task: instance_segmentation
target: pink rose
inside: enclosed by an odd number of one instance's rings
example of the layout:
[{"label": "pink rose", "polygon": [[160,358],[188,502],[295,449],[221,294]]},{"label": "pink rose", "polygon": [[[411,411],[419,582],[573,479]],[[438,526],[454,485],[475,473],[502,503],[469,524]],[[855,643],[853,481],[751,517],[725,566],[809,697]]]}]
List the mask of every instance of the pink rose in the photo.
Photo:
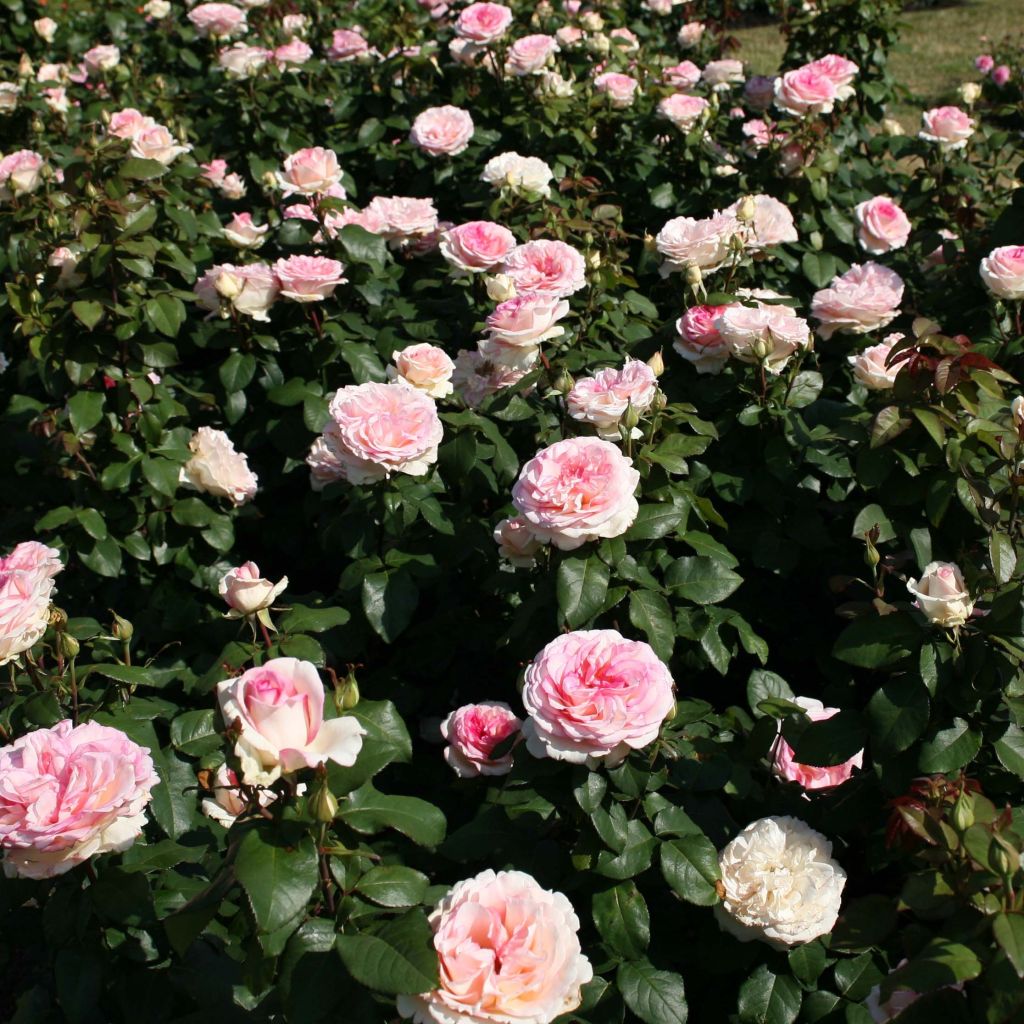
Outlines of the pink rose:
[{"label": "pink rose", "polygon": [[856,63],[836,54],[829,54],[811,62],[806,66],[823,74],[833,82],[836,90],[836,99],[840,101],[846,100],[854,94],[853,81],[860,69]]},{"label": "pink rose", "polygon": [[461,108],[449,105],[429,108],[418,115],[413,122],[409,137],[411,143],[431,156],[456,155],[465,150],[474,132],[474,125],[471,115]]},{"label": "pink rose", "polygon": [[743,124],[741,128],[743,135],[747,138],[752,149],[757,150],[770,145],[772,141],[785,139],[785,135],[774,131],[768,123],[762,119],[751,119]]},{"label": "pink rose", "polygon": [[294,38],[275,48],[273,52],[273,59],[280,70],[285,71],[300,67],[309,61],[313,55],[313,50],[304,40]]},{"label": "pink rose", "polygon": [[957,106],[943,106],[928,110],[922,114],[923,127],[919,135],[922,140],[937,143],[943,151],[953,151],[965,148],[968,140],[975,130],[975,121]]},{"label": "pink rose", "polygon": [[691,61],[687,60],[678,64],[665,68],[661,74],[662,81],[673,88],[683,90],[690,89],[700,81],[701,69]]},{"label": "pink rose", "polygon": [[610,30],[609,37],[615,50],[625,53],[633,53],[637,51],[640,45],[639,38],[629,29],[625,27],[621,27]]},{"label": "pink rose", "polygon": [[503,262],[517,244],[515,236],[504,226],[488,221],[472,221],[450,229],[441,235],[439,246],[442,255],[455,268],[470,273],[488,270]]},{"label": "pink rose", "polygon": [[263,263],[256,263],[234,268],[233,274],[242,284],[241,292],[232,299],[232,307],[238,312],[264,322],[268,320],[267,312],[280,293],[280,283],[277,275],[271,267]]},{"label": "pink rose", "polygon": [[[979,271],[986,288],[996,297],[1013,301],[1024,299],[1024,245],[1011,245],[996,248],[987,256],[981,260]],[[0,183],[2,183],[2,162],[0,162]]]},{"label": "pink rose", "polygon": [[128,107],[118,111],[112,114],[106,130],[108,136],[124,139],[130,139],[144,129],[153,126],[156,122],[150,117],[144,115],[136,109]]},{"label": "pink rose", "polygon": [[948,628],[962,626],[972,614],[974,604],[959,566],[950,562],[933,561],[926,566],[920,579],[909,578],[906,585],[908,592],[917,599],[914,603],[923,613],[930,623]]},{"label": "pink rose", "polygon": [[497,746],[519,731],[522,723],[507,704],[502,702],[483,702],[463,706],[452,712],[441,725],[442,736],[449,743],[444,752],[445,760],[461,778],[468,778],[480,775],[493,776],[508,774],[514,762],[511,751],[495,759],[491,756]]},{"label": "pink rose", "polygon": [[[202,172],[202,180],[214,187],[218,187],[223,181],[228,170],[228,166],[226,161],[222,159],[215,159],[200,165]],[[129,110],[121,113],[129,113],[136,114],[139,112]],[[113,119],[110,126],[113,127]]]},{"label": "pink rose", "polygon": [[98,45],[88,50],[83,56],[82,61],[89,75],[95,75],[112,69],[120,63],[120,52],[118,47],[114,45]]},{"label": "pink rose", "polygon": [[273,51],[259,46],[252,46],[239,42],[228,48],[220,50],[218,54],[218,65],[226,71],[230,78],[248,78],[253,76],[267,64],[274,56]]},{"label": "pink rose", "polygon": [[873,332],[887,325],[898,315],[905,285],[897,273],[876,263],[869,262],[862,265],[854,264],[844,274],[835,276],[828,288],[816,292],[812,299],[811,316],[819,320],[818,335],[827,341],[837,331],[847,334],[861,334]]},{"label": "pink rose", "polygon": [[697,46],[701,40],[705,32],[706,26],[701,22],[694,21],[684,24],[677,34],[677,43],[682,50],[691,49]]},{"label": "pink rose", "polygon": [[557,323],[569,313],[569,303],[555,296],[541,293],[527,293],[500,303],[486,320],[490,338],[507,346],[531,348],[539,346],[540,342],[564,335],[564,329]]},{"label": "pink rose", "polygon": [[33,192],[39,188],[43,180],[43,169],[45,161],[41,154],[30,150],[18,150],[0,159],[0,200],[5,200],[16,196]]},{"label": "pink rose", "polygon": [[57,550],[34,541],[19,543],[9,555],[0,559],[0,665],[7,664],[32,647],[44,634],[48,624],[51,599],[54,588],[53,577],[63,569]]},{"label": "pink rose", "polygon": [[230,569],[221,579],[218,586],[218,592],[229,606],[228,618],[237,618],[252,615],[271,606],[276,598],[284,591],[288,584],[288,579],[285,575],[276,584],[260,576],[258,564],[249,561],[240,566]]},{"label": "pink rose", "polygon": [[561,48],[569,49],[576,46],[583,42],[585,38],[585,34],[582,28],[575,26],[563,26],[556,30],[555,35],[556,40]]},{"label": "pink rose", "polygon": [[744,81],[743,62],[739,60],[729,59],[710,61],[705,67],[702,73],[702,80],[716,91],[725,91],[735,84],[739,84]]},{"label": "pink rose", "polygon": [[370,208],[361,211],[354,208],[347,208],[340,211],[330,211],[325,214],[324,221],[328,235],[332,237],[346,225],[354,224],[373,234],[384,235],[387,229],[387,224],[379,214]]},{"label": "pink rose", "polygon": [[1003,64],[994,68],[991,73],[991,80],[996,86],[1001,87],[1007,84],[1010,80],[1012,76],[1011,70],[1008,65]]},{"label": "pink rose", "polygon": [[632,525],[638,513],[638,505],[634,493],[639,482],[639,473],[613,443],[597,438],[578,437],[561,440],[540,451],[524,465],[512,490],[512,503],[526,521],[528,528],[540,541],[552,543],[561,550],[572,550],[591,540],[620,536]]},{"label": "pink rose", "polygon": [[801,349],[811,348],[810,332],[806,321],[794,315],[788,307],[759,304],[753,307],[729,305],[714,323],[724,341],[729,345],[731,355],[742,362],[763,364],[767,371],[774,374],[781,372],[791,357]]},{"label": "pink rose", "polygon": [[981,73],[986,74],[990,72],[994,66],[994,60],[992,56],[987,54],[981,54],[976,57],[974,61],[975,68]]},{"label": "pink rose", "polygon": [[674,684],[669,670],[646,642],[628,640],[615,630],[582,630],[561,635],[546,646],[526,668],[522,698],[529,717],[522,729],[528,749],[534,755],[595,767],[602,762],[612,767],[624,760],[631,750],[640,750],[656,740],[664,720],[672,714],[674,703]]},{"label": "pink rose", "polygon": [[294,255],[289,257],[278,259],[274,265],[274,270],[279,282],[280,294],[295,301],[305,303],[321,301],[332,296],[337,286],[348,281],[343,275],[345,267],[341,262],[325,257],[301,255]]},{"label": "pink rose", "polygon": [[421,390],[399,385],[368,382],[341,388],[332,396],[329,408],[330,420],[307,460],[313,471],[313,484],[317,490],[332,480],[345,480],[353,484],[372,483],[386,478],[395,472],[416,476],[425,475],[436,460],[438,446],[443,438],[443,429],[433,400]]},{"label": "pink rose", "polygon": [[4,851],[3,867],[6,875],[35,879],[51,878],[64,873],[95,855],[126,850],[140,834],[146,821],[144,809],[151,799],[151,790],[160,782],[147,749],[139,746],[118,729],[90,722],[75,726],[67,719],[48,729],[38,729],[0,749],[0,844]]},{"label": "pink rose", "polygon": [[777,106],[784,111],[802,118],[810,114],[831,113],[838,96],[838,90],[832,77],[821,70],[810,65],[805,66],[785,73],[775,81],[775,101]]},{"label": "pink rose", "polygon": [[744,85],[744,99],[747,105],[752,111],[762,112],[767,111],[773,102],[775,91],[775,79],[770,77],[756,75],[750,77]]},{"label": "pink rose", "polygon": [[234,214],[232,218],[223,228],[224,237],[233,245],[240,249],[259,248],[264,243],[264,237],[269,229],[268,225],[257,225],[253,222],[251,213],[246,212]]},{"label": "pink rose", "polygon": [[228,436],[222,431],[203,426],[192,435],[189,445],[192,456],[182,467],[180,473],[180,482],[190,488],[219,497],[227,498],[237,507],[254,498],[259,480],[249,468],[246,455],[236,451]]},{"label": "pink rose", "polygon": [[334,62],[345,62],[364,57],[369,54],[369,44],[359,31],[348,29],[338,29],[333,32],[331,44],[326,52],[328,59]]},{"label": "pink rose", "polygon": [[[769,246],[799,241],[792,213],[786,205],[770,195],[759,194],[747,198],[753,200],[753,219],[744,233],[745,249],[757,251]],[[745,201],[741,198],[722,212],[737,219]]]},{"label": "pink rose", "polygon": [[662,277],[674,272],[684,272],[688,264],[694,263],[703,271],[717,270],[729,258],[731,238],[740,231],[739,222],[730,214],[720,211],[709,218],[697,219],[686,217],[677,217],[667,222],[656,237],[656,248],[666,258],[661,270]]},{"label": "pink rose", "polygon": [[201,36],[206,37],[228,38],[244,33],[247,28],[246,11],[229,3],[204,3],[196,6],[186,15]]},{"label": "pink rose", "polygon": [[887,336],[883,342],[870,347],[847,358],[848,363],[852,366],[855,379],[868,390],[886,390],[893,387],[898,374],[904,364],[888,365],[888,358],[896,344],[903,339],[904,335],[897,332]]},{"label": "pink rose", "polygon": [[285,197],[295,194],[314,195],[325,193],[340,181],[341,172],[336,153],[332,150],[321,147],[311,147],[298,150],[286,158],[283,165],[283,170],[276,176]]},{"label": "pink rose", "polygon": [[391,196],[393,197],[374,197],[363,212],[379,218],[384,227],[380,233],[395,241],[428,235],[437,229],[438,223],[438,214],[432,200],[415,198]]},{"label": "pink rose", "polygon": [[440,987],[416,996],[400,995],[397,1001],[398,1014],[419,1024],[548,1024],[557,1017],[575,1010],[581,1003],[581,987],[592,979],[593,972],[578,939],[579,921],[566,896],[543,889],[528,873],[487,870],[454,886],[430,915],[439,967]]},{"label": "pink rose", "polygon": [[[775,775],[784,781],[797,782],[806,790],[817,790],[831,788],[842,784],[852,776],[853,770],[863,767],[863,749],[844,762],[830,767],[819,767],[802,764],[794,760],[794,750],[782,736],[780,723],[778,737],[772,751],[772,769]],[[810,698],[796,697],[793,702],[805,710],[806,716],[811,722],[827,720],[839,712],[839,708],[826,708],[820,701]]]},{"label": "pink rose", "polygon": [[730,354],[729,346],[716,327],[715,322],[729,306],[698,305],[690,308],[676,323],[677,337],[673,348],[701,374],[717,374],[721,372]]},{"label": "pink rose", "polygon": [[910,222],[903,210],[889,196],[877,196],[869,200],[857,204],[854,211],[858,227],[858,240],[862,248],[870,254],[882,254],[905,246],[909,238],[911,227]]},{"label": "pink rose", "polygon": [[398,379],[434,398],[443,398],[454,392],[451,380],[455,364],[443,349],[427,343],[418,343],[393,353],[394,365],[387,368],[389,378]]},{"label": "pink rose", "polygon": [[606,95],[612,107],[619,108],[626,108],[632,105],[639,84],[637,80],[628,75],[615,72],[606,72],[594,78],[594,88],[596,93]]},{"label": "pink rose", "polygon": [[[573,419],[593,425],[599,437],[618,441],[621,419],[630,408],[641,416],[648,412],[657,392],[657,379],[652,369],[644,361],[627,359],[622,369],[609,368],[598,371],[592,376],[580,378],[566,397],[567,410]],[[635,427],[631,435],[638,438],[642,433]]]},{"label": "pink rose", "polygon": [[455,30],[458,36],[480,45],[486,45],[494,42],[505,35],[513,19],[513,11],[503,4],[486,2],[475,2],[466,7],[460,14],[455,24]]},{"label": "pink rose", "polygon": [[518,77],[536,73],[542,70],[559,50],[559,44],[555,37],[542,34],[535,34],[522,37],[516,40],[509,49],[505,67],[506,73]]},{"label": "pink rose", "polygon": [[178,156],[191,150],[191,145],[179,143],[165,126],[154,123],[141,129],[132,136],[130,150],[131,155],[137,158],[156,161],[166,167]]},{"label": "pink rose", "polygon": [[46,42],[52,42],[58,29],[58,23],[49,17],[41,17],[33,21],[33,27],[36,33]]},{"label": "pink rose", "polygon": [[570,295],[586,286],[584,258],[581,253],[571,246],[561,241],[537,240],[517,246],[508,256],[501,271],[512,279],[519,293],[538,292],[561,298]]},{"label": "pink rose", "polygon": [[487,161],[480,179],[496,188],[508,188],[517,194],[536,194],[547,198],[550,194],[550,182],[553,178],[553,172],[549,165],[539,158],[522,156],[514,152],[505,152]]},{"label": "pink rose", "polygon": [[685,132],[691,131],[698,123],[709,106],[708,101],[702,97],[694,96],[682,93],[676,93],[660,100],[657,108],[660,115],[668,120],[676,127]]},{"label": "pink rose", "polygon": [[530,531],[527,523],[521,516],[501,520],[495,527],[492,534],[494,540],[498,547],[498,556],[509,562],[513,567],[526,568],[534,566],[536,554],[541,550],[542,545]]},{"label": "pink rose", "polygon": [[293,658],[271,658],[261,666],[250,669],[239,676],[219,682],[216,687],[218,704],[225,724],[239,729],[234,751],[240,762],[242,781],[249,785],[270,785],[282,775],[331,761],[346,767],[353,765],[361,749],[364,730],[355,718],[347,716],[324,721],[324,685],[313,664]]},{"label": "pink rose", "polygon": [[489,396],[503,389],[514,386],[529,370],[531,366],[518,363],[507,365],[495,361],[478,351],[462,350],[456,356],[452,382],[461,399],[471,408],[476,408]]},{"label": "pink rose", "polygon": [[59,267],[59,276],[54,285],[60,290],[79,287],[86,279],[86,275],[77,271],[82,254],[64,245],[55,249],[48,258],[47,263],[49,267]]}]

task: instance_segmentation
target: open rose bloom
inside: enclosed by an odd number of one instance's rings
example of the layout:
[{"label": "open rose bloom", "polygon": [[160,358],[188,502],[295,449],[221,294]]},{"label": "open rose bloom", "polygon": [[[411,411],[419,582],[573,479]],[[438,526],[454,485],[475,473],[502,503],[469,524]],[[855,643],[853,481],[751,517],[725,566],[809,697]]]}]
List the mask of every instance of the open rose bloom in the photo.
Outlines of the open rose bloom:
[{"label": "open rose bloom", "polygon": [[731,355],[742,362],[763,364],[767,371],[774,374],[782,371],[793,356],[811,347],[811,335],[806,321],[795,315],[785,306],[760,303],[753,308],[737,304],[727,306],[714,325],[720,335],[729,346]]},{"label": "open rose bloom", "polygon": [[217,684],[217,699],[225,725],[239,729],[234,751],[239,760],[242,781],[247,784],[268,786],[282,776],[307,767],[314,768],[328,760],[347,767],[354,764],[362,746],[363,727],[351,716],[324,720],[325,691],[319,673],[312,663],[288,657],[270,659],[260,666]]},{"label": "open rose bloom", "polygon": [[427,109],[418,115],[413,123],[409,138],[413,145],[434,157],[446,155],[451,156],[457,155],[466,149],[474,131],[473,121],[469,112],[455,106],[448,105]]},{"label": "open rose bloom", "polygon": [[582,986],[593,978],[593,969],[582,951],[578,935],[580,923],[568,899],[560,893],[543,889],[528,873],[486,870],[455,885],[436,907],[429,918],[438,959],[440,986],[435,990],[415,996],[399,995],[397,1005],[399,1014],[420,1024],[547,1024],[580,1006]]},{"label": "open rose bloom", "polygon": [[935,561],[926,566],[919,580],[912,578],[907,580],[907,589],[916,599],[915,603],[932,624],[949,628],[963,625],[973,612],[973,602],[960,569],[955,563]]},{"label": "open rose bloom", "polygon": [[847,357],[847,361],[851,365],[855,379],[868,390],[886,390],[893,387],[897,376],[904,364],[898,363],[890,366],[889,358],[895,346],[904,336],[897,332],[888,336],[879,344],[871,346],[859,353]]},{"label": "open rose bloom", "polygon": [[200,427],[193,436],[189,445],[192,455],[182,468],[180,474],[180,482],[193,489],[228,499],[237,507],[254,498],[257,488],[257,476],[249,469],[246,455],[236,450],[227,435],[222,431],[207,427]]},{"label": "open rose bloom", "polygon": [[490,2],[474,2],[463,9],[455,23],[455,31],[459,37],[482,46],[495,42],[506,34],[513,21],[513,13],[510,8],[502,4]]},{"label": "open rose bloom", "polygon": [[[994,249],[980,263],[980,275],[987,289],[998,298],[1015,301],[1024,300],[1024,245],[1009,245]],[[2,181],[2,163],[0,163],[0,181]]]},{"label": "open rose bloom", "polygon": [[935,143],[944,151],[949,152],[964,149],[975,130],[975,121],[957,106],[943,106],[928,110],[922,114],[923,127],[918,136],[923,140]]},{"label": "open rose bloom", "polygon": [[[782,737],[780,724],[780,730],[772,751],[772,771],[779,779],[797,783],[806,790],[819,790],[832,788],[846,782],[852,775],[854,770],[863,767],[863,749],[845,761],[835,766],[810,766],[795,761],[793,747]],[[812,722],[827,720],[839,712],[840,708],[827,708],[819,701],[812,698],[798,697],[792,702],[804,709],[807,718]]]},{"label": "open rose bloom", "polygon": [[44,634],[48,624],[50,604],[54,588],[54,577],[63,569],[58,550],[30,540],[17,545],[8,556],[0,558],[0,666],[7,664],[32,647]]},{"label": "open rose bloom", "polygon": [[454,370],[454,363],[444,350],[427,343],[418,343],[396,352],[393,357],[394,365],[387,368],[389,378],[398,379],[435,399],[447,397],[454,390],[451,381]]},{"label": "open rose bloom", "polygon": [[577,249],[561,241],[537,240],[518,245],[507,257],[501,271],[510,278],[520,293],[541,293],[561,298],[573,294],[586,286],[584,258]]},{"label": "open rose bloom", "polygon": [[[591,377],[580,378],[566,397],[567,410],[574,419],[594,425],[599,436],[611,440],[619,440],[619,423],[629,407],[641,415],[649,410],[657,391],[657,380],[653,371],[645,362],[628,359],[621,369],[611,368],[600,370]],[[638,428],[633,428],[633,437],[642,436]]]},{"label": "open rose bloom", "polygon": [[0,749],[0,846],[3,850],[3,867],[6,875],[37,879],[55,877],[98,854],[125,850],[135,842],[146,821],[145,808],[151,798],[151,790],[160,782],[147,749],[139,746],[119,730],[92,721],[76,726],[67,719],[48,729],[39,729]]},{"label": "open rose bloom", "polygon": [[715,326],[716,322],[729,307],[725,305],[716,306],[698,305],[690,308],[675,324],[677,334],[673,349],[688,362],[701,374],[717,374],[722,372],[731,352],[730,345]]},{"label": "open rose bloom", "polygon": [[519,731],[522,723],[507,704],[502,702],[482,702],[461,707],[451,713],[441,725],[441,732],[448,745],[444,751],[445,760],[460,777],[469,778],[479,775],[494,776],[507,774],[511,769],[514,760],[510,750],[499,756],[494,756],[497,746],[508,746],[504,741]]},{"label": "open rose bloom", "polygon": [[904,291],[904,282],[896,272],[877,263],[869,262],[864,264],[854,264],[844,273],[833,278],[828,287],[815,293],[812,299],[811,315],[820,322],[815,332],[827,341],[834,333],[861,334],[873,332],[888,325],[899,313]]},{"label": "open rose bloom", "polygon": [[858,227],[858,240],[862,248],[870,254],[883,254],[906,245],[910,235],[911,224],[903,210],[887,196],[878,196],[856,205],[854,212]]},{"label": "open rose bloom", "polygon": [[505,226],[489,221],[472,221],[444,231],[440,236],[439,247],[441,253],[451,266],[464,273],[477,273],[487,271],[502,263],[518,244],[515,236]]}]

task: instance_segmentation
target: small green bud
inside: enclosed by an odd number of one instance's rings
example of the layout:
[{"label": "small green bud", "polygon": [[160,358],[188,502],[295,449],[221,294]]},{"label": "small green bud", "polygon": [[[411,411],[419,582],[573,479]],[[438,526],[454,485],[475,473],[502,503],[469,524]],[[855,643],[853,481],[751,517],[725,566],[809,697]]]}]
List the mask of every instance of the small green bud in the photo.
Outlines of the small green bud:
[{"label": "small green bud", "polygon": [[348,675],[336,685],[335,704],[339,711],[349,711],[356,707],[360,699],[360,692],[354,670],[350,669]]},{"label": "small green bud", "polygon": [[970,794],[965,791],[960,794],[955,803],[952,812],[952,821],[955,828],[960,832],[964,832],[975,823],[974,800]]},{"label": "small green bud", "polygon": [[622,425],[626,430],[631,431],[637,427],[640,421],[640,415],[631,402],[628,404],[621,421]]},{"label": "small green bud", "polygon": [[572,391],[575,383],[573,377],[564,367],[556,376],[552,382],[552,389],[559,394],[566,395]]},{"label": "small green bud", "polygon": [[63,631],[58,634],[58,648],[62,656],[68,659],[73,659],[77,657],[80,651],[80,645],[77,639],[67,632]]},{"label": "small green bud", "polygon": [[337,815],[338,809],[338,801],[331,791],[325,779],[317,785],[307,802],[310,815],[319,822],[327,824],[331,823]]},{"label": "small green bud", "polygon": [[113,620],[111,631],[112,635],[118,639],[126,642],[132,639],[134,632],[133,624],[128,620],[122,617],[115,612],[112,612]]}]

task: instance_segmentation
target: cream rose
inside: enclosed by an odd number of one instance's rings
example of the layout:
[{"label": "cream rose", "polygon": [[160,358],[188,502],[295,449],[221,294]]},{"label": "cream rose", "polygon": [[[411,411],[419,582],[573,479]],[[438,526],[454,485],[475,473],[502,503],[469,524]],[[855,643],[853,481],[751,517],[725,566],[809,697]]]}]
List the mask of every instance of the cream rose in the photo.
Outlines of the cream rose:
[{"label": "cream rose", "polygon": [[271,606],[276,598],[285,590],[288,584],[288,577],[284,576],[276,583],[261,577],[257,563],[249,561],[242,565],[231,569],[220,579],[218,591],[229,607],[228,618],[239,618],[254,614]]},{"label": "cream rose", "polygon": [[246,455],[236,451],[228,436],[222,431],[203,426],[198,429],[188,445],[193,454],[180,470],[180,482],[196,490],[229,499],[236,506],[244,504],[254,497],[257,489],[257,476],[249,469]]},{"label": "cream rose", "polygon": [[926,566],[919,581],[913,578],[907,580],[907,589],[916,598],[915,605],[923,612],[930,623],[946,627],[958,627],[965,623],[973,611],[973,601],[969,593],[960,568],[954,563],[935,561]]}]

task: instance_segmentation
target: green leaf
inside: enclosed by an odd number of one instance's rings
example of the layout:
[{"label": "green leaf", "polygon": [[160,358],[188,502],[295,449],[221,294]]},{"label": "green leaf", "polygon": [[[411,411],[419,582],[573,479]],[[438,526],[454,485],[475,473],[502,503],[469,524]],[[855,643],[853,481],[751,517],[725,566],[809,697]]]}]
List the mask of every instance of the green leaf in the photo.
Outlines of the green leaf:
[{"label": "green leaf", "polygon": [[650,916],[643,896],[632,881],[624,881],[618,885],[595,894],[592,900],[592,912],[595,925],[603,940],[614,952],[627,959],[636,960],[643,956],[650,942]]},{"label": "green leaf", "polygon": [[1008,770],[1024,779],[1024,731],[1015,724],[1011,723],[1001,737],[993,745],[994,752],[1002,765]]},{"label": "green leaf", "polygon": [[187,315],[187,310],[183,302],[175,296],[164,293],[146,301],[144,305],[144,314],[149,325],[156,331],[170,338],[176,338]]},{"label": "green leaf", "polygon": [[714,846],[704,834],[685,836],[662,843],[660,850],[660,863],[663,876],[673,891],[688,902],[701,906],[712,906],[720,901],[715,884],[720,878],[718,854]]},{"label": "green leaf", "polygon": [[438,988],[438,957],[433,945],[431,927],[421,911],[411,911],[388,922],[373,934],[342,934],[337,937],[336,948],[349,974],[359,983],[377,991],[389,994],[416,994]]},{"label": "green leaf", "polygon": [[706,556],[681,557],[673,562],[665,576],[665,585],[673,590],[673,595],[699,605],[717,604],[729,597],[743,582],[742,578],[719,560]]},{"label": "green leaf", "polygon": [[113,538],[108,536],[96,542],[90,552],[79,551],[77,555],[86,567],[98,575],[110,578],[116,578],[120,573],[122,561],[122,553],[120,547]]},{"label": "green leaf", "polygon": [[891,679],[873,695],[867,706],[872,744],[881,752],[895,754],[905,751],[921,736],[928,724],[930,713],[930,702],[927,690],[921,682],[910,676]]},{"label": "green leaf", "polygon": [[1024,978],[1024,913],[1018,912],[1009,913],[1003,912],[997,914],[993,922],[993,934],[996,941],[1005,953],[1019,977]]},{"label": "green leaf", "polygon": [[556,588],[559,611],[570,628],[578,628],[596,615],[601,609],[606,598],[610,576],[610,571],[607,565],[594,554],[587,558],[566,557],[558,566]]},{"label": "green leaf", "polygon": [[907,963],[888,974],[881,982],[881,998],[884,1003],[896,989],[906,988],[916,992],[923,993],[976,978],[981,972],[981,964],[975,952],[965,945],[941,938],[932,940]]},{"label": "green leaf", "polygon": [[807,407],[817,400],[823,388],[823,377],[818,371],[800,371],[794,379],[786,395],[785,404],[788,408],[801,409]]},{"label": "green leaf", "polygon": [[836,257],[827,252],[807,252],[802,257],[801,266],[806,277],[816,288],[821,289],[825,288],[839,271]]},{"label": "green leaf", "polygon": [[684,983],[681,976],[673,972],[657,970],[647,959],[621,963],[616,974],[617,987],[627,1007],[645,1024],[686,1024],[688,1013]]},{"label": "green leaf", "polygon": [[842,764],[863,749],[865,737],[864,723],[859,713],[851,709],[844,709],[824,720],[812,722],[804,715],[787,718],[783,724],[783,735],[793,749],[793,759],[798,763],[814,766],[825,767]]},{"label": "green leaf", "polygon": [[98,424],[103,417],[104,396],[102,392],[86,391],[79,391],[68,400],[67,407],[72,427],[76,435],[80,435],[90,430]]},{"label": "green leaf", "polygon": [[119,176],[126,179],[149,180],[161,176],[168,170],[168,166],[156,160],[131,157],[121,163],[119,170]]},{"label": "green leaf", "polygon": [[930,740],[923,744],[918,760],[919,769],[927,774],[952,772],[962,768],[976,756],[981,746],[982,738],[980,733],[972,730],[964,719],[955,718],[951,727],[941,730]]},{"label": "green leaf", "polygon": [[994,575],[999,583],[1007,583],[1012,577],[1015,571],[1017,563],[1016,551],[1010,538],[1004,533],[993,531],[989,538],[989,554]]},{"label": "green leaf", "polygon": [[87,670],[90,674],[95,674],[131,686],[141,686],[153,688],[160,688],[181,674],[178,669],[157,669],[138,665],[132,666],[115,663],[101,663],[88,666]]},{"label": "green leaf", "polygon": [[873,422],[871,430],[870,447],[873,449],[883,446],[907,430],[912,425],[912,420],[907,417],[901,417],[899,406],[888,406],[879,411]]},{"label": "green leaf", "polygon": [[241,391],[252,381],[257,369],[257,362],[253,354],[234,352],[222,363],[218,370],[219,379],[227,394]]},{"label": "green leaf", "polygon": [[793,979],[785,975],[776,975],[762,964],[740,987],[738,1003],[740,1024],[793,1024],[799,1013],[802,1001],[801,989]]},{"label": "green leaf", "polygon": [[99,302],[81,300],[71,303],[72,314],[90,331],[101,321],[104,315],[104,308]]},{"label": "green leaf", "polygon": [[386,795],[375,789],[370,781],[352,793],[342,806],[338,815],[348,826],[361,833],[374,834],[390,827],[407,836],[420,846],[434,847],[443,841],[446,831],[446,821],[442,812],[431,803],[415,797]]},{"label": "green leaf", "polygon": [[350,714],[364,729],[363,743],[355,765],[346,768],[331,762],[327,768],[332,792],[339,796],[358,788],[388,764],[395,762],[409,762],[412,755],[412,744],[404,723],[391,701],[371,701],[362,699]]},{"label": "green leaf", "polygon": [[382,264],[386,262],[387,252],[385,239],[368,231],[359,225],[351,224],[343,227],[338,235],[350,259],[356,262],[375,264]]},{"label": "green leaf", "polygon": [[284,845],[280,838],[260,829],[251,829],[240,843],[234,866],[236,876],[247,894],[259,931],[266,933],[273,932],[292,924],[297,926],[318,883],[318,859],[316,845],[310,836],[305,835],[293,846]]},{"label": "green leaf", "polygon": [[904,613],[898,612],[883,616],[871,615],[856,619],[847,626],[837,639],[833,648],[833,655],[841,661],[856,667],[873,669],[895,665],[915,652],[921,644],[921,632],[911,617]]},{"label": "green leaf", "polygon": [[368,622],[377,634],[388,643],[393,642],[409,624],[419,602],[419,589],[409,574],[401,569],[390,572],[370,574],[364,578],[362,586],[362,606]]},{"label": "green leaf", "polygon": [[211,708],[185,712],[172,720],[170,733],[172,745],[178,750],[187,755],[197,757],[213,752],[221,747],[223,740],[216,726],[215,713]]},{"label": "green leaf", "polygon": [[629,606],[629,615],[631,623],[645,633],[651,646],[659,657],[667,663],[671,657],[675,639],[675,626],[670,607],[662,595],[653,591],[645,590],[637,590],[630,593]]},{"label": "green leaf", "polygon": [[346,609],[339,607],[316,607],[300,605],[293,605],[281,619],[279,625],[282,632],[291,633],[321,633],[343,625],[351,619],[350,613]]},{"label": "green leaf", "polygon": [[376,866],[360,878],[355,887],[356,891],[369,900],[381,906],[392,908],[403,908],[415,906],[422,902],[431,881],[427,876],[411,868],[398,865]]},{"label": "green leaf", "polygon": [[686,516],[686,508],[666,503],[641,505],[636,519],[624,536],[626,541],[660,539],[676,530]]},{"label": "green leaf", "polygon": [[878,504],[870,504],[859,512],[854,522],[851,534],[854,538],[863,540],[870,530],[877,527],[879,531],[876,543],[884,543],[895,539],[897,534],[886,514]]},{"label": "green leaf", "polygon": [[800,981],[809,986],[814,986],[818,978],[825,969],[827,961],[825,949],[820,941],[812,941],[790,949],[787,955],[789,966],[795,977]]},{"label": "green leaf", "polygon": [[779,699],[791,702],[795,700],[795,695],[789,686],[783,678],[772,672],[762,669],[753,669],[747,681],[747,700],[753,714],[757,717],[763,717],[765,712],[758,707],[762,701],[773,699]]}]

